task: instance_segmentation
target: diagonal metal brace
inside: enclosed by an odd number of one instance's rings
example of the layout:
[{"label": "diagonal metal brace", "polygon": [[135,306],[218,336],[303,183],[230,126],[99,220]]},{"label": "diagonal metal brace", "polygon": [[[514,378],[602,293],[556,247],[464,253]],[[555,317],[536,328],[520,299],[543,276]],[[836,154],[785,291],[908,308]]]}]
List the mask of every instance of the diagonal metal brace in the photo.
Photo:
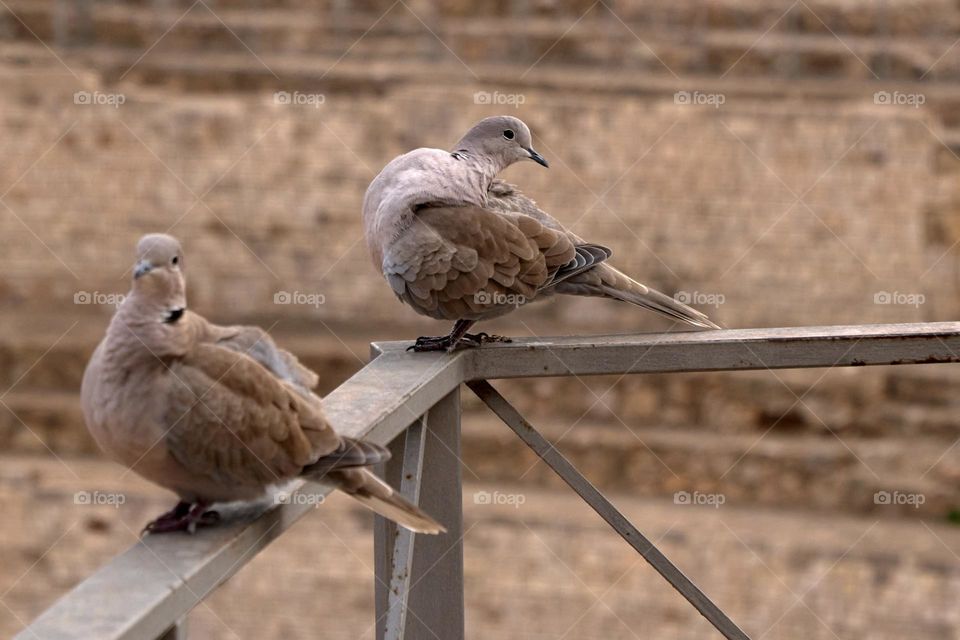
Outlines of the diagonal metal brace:
[{"label": "diagonal metal brace", "polygon": [[575,491],[661,575],[684,597],[728,640],[750,640],[746,634],[690,580],[608,500],[493,387],[485,380],[466,382],[468,387],[544,461]]}]

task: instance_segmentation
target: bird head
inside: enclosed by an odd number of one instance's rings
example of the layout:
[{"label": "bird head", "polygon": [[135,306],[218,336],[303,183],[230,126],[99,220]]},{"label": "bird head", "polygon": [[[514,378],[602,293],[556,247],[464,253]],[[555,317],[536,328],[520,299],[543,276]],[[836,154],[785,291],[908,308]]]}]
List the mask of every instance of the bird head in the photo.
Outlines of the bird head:
[{"label": "bird head", "polygon": [[475,153],[492,158],[503,168],[521,160],[532,160],[545,167],[549,166],[545,158],[533,149],[531,133],[527,125],[519,119],[511,116],[496,116],[484,119],[473,126],[456,145],[455,149]]},{"label": "bird head", "polygon": [[186,304],[185,300],[184,259],[180,243],[170,235],[162,234],[148,234],[141,238],[137,246],[137,260],[133,268],[133,291],[154,302],[161,303],[170,310],[171,316],[175,320],[182,314]]}]

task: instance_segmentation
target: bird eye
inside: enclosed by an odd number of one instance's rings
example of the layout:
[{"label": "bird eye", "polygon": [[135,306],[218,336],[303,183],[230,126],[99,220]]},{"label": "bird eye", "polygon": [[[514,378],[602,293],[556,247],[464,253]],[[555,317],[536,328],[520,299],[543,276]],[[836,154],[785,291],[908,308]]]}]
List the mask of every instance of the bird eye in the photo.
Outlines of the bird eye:
[{"label": "bird eye", "polygon": [[179,261],[179,256],[174,256],[171,261],[171,264],[174,265],[178,265]]},{"label": "bird eye", "polygon": [[507,129],[508,130],[504,130],[502,134],[505,139],[510,140],[514,139],[515,135],[514,131]]}]

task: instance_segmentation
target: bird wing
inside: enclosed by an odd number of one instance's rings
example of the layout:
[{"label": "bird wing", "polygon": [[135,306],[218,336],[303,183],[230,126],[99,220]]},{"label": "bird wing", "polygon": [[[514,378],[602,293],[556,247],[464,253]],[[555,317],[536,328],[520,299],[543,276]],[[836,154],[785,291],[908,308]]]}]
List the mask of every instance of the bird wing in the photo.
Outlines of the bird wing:
[{"label": "bird wing", "polygon": [[218,326],[206,321],[206,329],[200,341],[211,342],[219,346],[247,355],[266,368],[280,379],[295,385],[306,395],[317,386],[319,378],[315,372],[301,364],[294,354],[279,347],[268,333],[258,326]]},{"label": "bird wing", "polygon": [[532,217],[545,226],[566,234],[576,244],[584,244],[583,239],[568,230],[555,218],[538,207],[534,200],[520,191],[518,187],[501,179],[494,179],[488,188],[486,204],[488,209],[502,213],[517,212]]},{"label": "bird wing", "polygon": [[341,439],[328,424],[317,403],[309,402],[292,385],[277,378],[252,358],[233,350],[208,343],[200,343],[185,356],[172,362],[169,396],[163,421],[166,429],[165,442],[171,454],[186,468],[224,483],[267,485],[292,478],[323,455],[336,451],[342,444]]},{"label": "bird wing", "polygon": [[631,303],[654,311],[674,320],[679,320],[700,328],[719,328],[705,314],[627,276],[609,264],[602,264],[613,254],[610,250],[599,245],[589,245],[570,231],[566,231],[558,221],[537,206],[536,202],[524,194],[514,185],[496,178],[488,189],[487,206],[496,211],[519,211],[536,219],[546,226],[565,232],[578,247],[592,246],[606,254],[594,256],[594,262],[578,269],[571,266],[563,276],[555,278],[552,287],[557,293],[573,295],[607,297]]},{"label": "bird wing", "polygon": [[555,281],[565,267],[576,263],[579,254],[574,244],[564,232],[546,226],[530,216],[515,212],[496,212],[480,207],[469,205],[425,207],[418,210],[413,221],[386,250],[383,263],[384,274],[397,295],[427,315],[449,319],[467,318],[495,307],[516,306],[534,299],[543,287]]}]

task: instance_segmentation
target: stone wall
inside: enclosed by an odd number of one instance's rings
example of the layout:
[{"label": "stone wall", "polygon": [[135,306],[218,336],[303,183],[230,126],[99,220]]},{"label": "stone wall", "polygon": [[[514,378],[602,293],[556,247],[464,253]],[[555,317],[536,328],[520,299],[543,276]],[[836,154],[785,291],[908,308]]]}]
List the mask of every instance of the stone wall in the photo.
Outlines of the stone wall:
[{"label": "stone wall", "polygon": [[[190,5],[171,0],[168,14],[143,3],[97,2],[87,35],[67,33],[56,57],[33,38],[55,39],[50,2],[10,2],[19,20],[0,12],[0,377],[6,410],[0,411],[0,446],[19,452],[83,456],[95,450],[82,427],[76,394],[84,364],[128,280],[134,242],[144,232],[171,231],[186,244],[191,306],[220,322],[260,322],[320,373],[325,393],[362,366],[371,340],[406,339],[447,329],[399,305],[367,256],[358,219],[363,192],[380,167],[394,156],[419,145],[447,147],[476,119],[505,111],[527,120],[551,170],[524,162],[505,174],[579,234],[613,248],[615,265],[669,294],[681,294],[728,327],[950,320],[959,316],[956,248],[960,242],[960,190],[956,107],[960,94],[952,86],[955,9],[938,0],[896,5],[825,0],[790,13],[778,3],[612,3],[623,22],[590,13],[580,0],[533,3],[408,3],[412,10],[389,13],[359,40],[387,7],[377,1],[328,3],[286,0],[262,8],[246,0],[226,0],[190,10],[168,35],[158,39]],[[536,380],[504,384],[505,392],[602,486],[637,494],[668,495],[678,490],[724,491],[736,502],[875,511],[874,491],[914,491],[929,499],[910,515],[941,516],[959,503],[955,457],[960,379],[949,366],[903,368]],[[607,301],[568,299],[538,304],[482,328],[518,335],[652,331],[670,326],[648,312]],[[504,481],[533,462],[505,451],[490,424],[473,422],[483,409],[468,399],[464,450],[469,466]],[[924,96],[920,108],[877,103],[877,89]],[[709,104],[684,104],[673,95],[680,89]],[[526,478],[546,484],[550,475],[537,471]],[[928,83],[909,84],[929,70]],[[866,67],[886,73],[876,82]]]},{"label": "stone wall", "polygon": [[[503,111],[521,116],[532,126],[538,146],[553,164],[549,172],[528,162],[508,169],[506,175],[577,232],[613,248],[618,266],[666,292],[685,292],[729,327],[950,319],[957,310],[950,228],[952,204],[943,205],[934,124],[925,111],[854,101],[816,105],[731,98],[720,108],[676,104],[666,97],[565,95],[537,89],[523,90],[520,108],[474,104],[474,92],[498,89],[481,85],[401,86],[384,95],[330,93],[318,107],[274,104],[273,95],[181,96],[130,87],[93,90],[123,95],[122,106],[74,104],[73,94],[90,84],[34,78],[18,83],[8,73],[0,104],[4,164],[0,168],[8,211],[1,217],[0,300],[19,312],[83,313],[73,305],[75,292],[123,293],[134,240],[143,232],[168,230],[185,240],[193,304],[201,310],[235,319],[274,318],[282,322],[385,320],[401,325],[398,336],[430,323],[399,307],[367,257],[358,214],[365,185],[388,159],[416,145],[449,146],[473,120]],[[619,331],[663,326],[648,315],[610,302],[557,301],[521,312],[530,330]],[[274,305],[274,296],[281,291],[320,295],[324,304]],[[923,295],[927,304],[874,304],[877,292]]]}]

